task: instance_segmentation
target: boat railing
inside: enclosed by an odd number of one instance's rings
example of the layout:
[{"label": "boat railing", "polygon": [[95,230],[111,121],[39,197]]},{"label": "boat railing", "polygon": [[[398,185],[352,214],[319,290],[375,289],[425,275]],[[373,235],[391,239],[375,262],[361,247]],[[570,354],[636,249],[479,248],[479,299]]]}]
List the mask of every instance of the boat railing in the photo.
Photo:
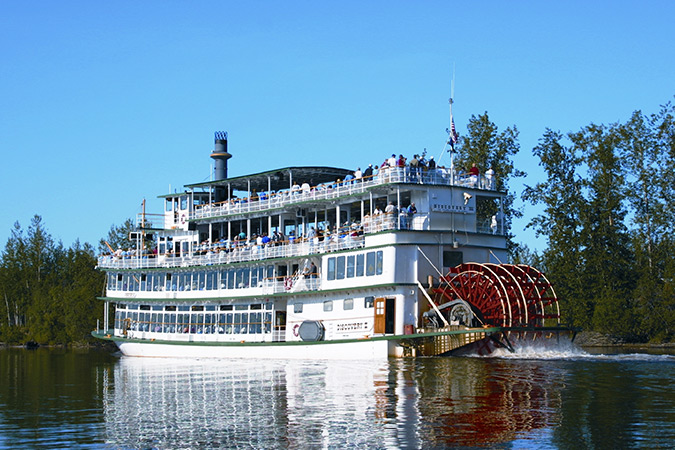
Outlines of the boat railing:
[{"label": "boat railing", "polygon": [[326,183],[304,189],[298,186],[297,189],[284,189],[274,193],[256,193],[250,197],[233,199],[221,202],[196,205],[190,216],[190,220],[204,219],[221,216],[253,212],[283,207],[291,204],[317,200],[323,200],[361,193],[374,186],[391,183],[405,183],[439,185],[449,185],[486,190],[495,190],[495,181],[494,177],[477,176],[466,173],[453,173],[450,169],[440,168],[425,171],[408,167],[382,168],[379,173],[373,177]]},{"label": "boat railing", "polygon": [[263,295],[268,295],[286,292],[290,293],[321,290],[321,280],[317,273],[310,276],[304,276],[304,275],[289,277],[280,277],[267,279],[263,280]]},{"label": "boat railing", "polygon": [[100,256],[98,260],[98,266],[104,268],[114,268],[129,269],[167,267],[185,267],[246,262],[289,257],[306,256],[334,251],[360,248],[364,246],[364,236],[341,235],[335,234],[320,240],[316,238],[304,240],[296,239],[275,245],[271,243],[266,245],[244,245],[229,249],[221,249],[214,245],[203,254],[191,254],[183,256],[172,256],[172,254],[156,255],[146,252],[140,255],[133,251],[127,251],[117,254]]}]

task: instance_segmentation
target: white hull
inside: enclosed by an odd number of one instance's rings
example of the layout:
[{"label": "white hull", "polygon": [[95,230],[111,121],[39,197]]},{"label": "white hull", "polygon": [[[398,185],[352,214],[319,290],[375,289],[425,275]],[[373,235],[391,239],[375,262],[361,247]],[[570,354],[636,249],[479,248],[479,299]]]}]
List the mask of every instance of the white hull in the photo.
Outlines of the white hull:
[{"label": "white hull", "polygon": [[357,341],[333,343],[327,342],[319,344],[297,345],[246,345],[204,346],[192,344],[188,345],[116,341],[117,345],[124,356],[155,357],[223,358],[270,359],[328,359],[363,360],[384,359],[390,356],[401,356],[402,349],[392,341],[384,340],[364,340]]}]

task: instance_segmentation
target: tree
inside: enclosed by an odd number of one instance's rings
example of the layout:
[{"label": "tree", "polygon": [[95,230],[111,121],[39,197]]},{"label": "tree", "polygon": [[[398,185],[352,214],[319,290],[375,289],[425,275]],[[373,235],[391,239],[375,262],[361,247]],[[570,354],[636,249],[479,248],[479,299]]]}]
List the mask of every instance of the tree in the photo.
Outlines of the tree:
[{"label": "tree", "polygon": [[101,239],[99,242],[99,253],[107,253],[113,250],[135,248],[137,244],[129,239],[129,233],[135,230],[135,226],[133,220],[129,218],[119,226],[112,225],[109,231],[106,239]]},{"label": "tree", "polygon": [[673,273],[670,269],[673,251],[673,222],[672,217],[675,180],[673,173],[675,132],[673,124],[673,106],[667,103],[658,114],[647,117],[637,110],[628,122],[619,127],[621,153],[629,176],[627,195],[632,214],[632,249],[635,259],[634,270],[637,280],[633,298],[636,303],[636,338],[642,340],[650,338],[665,339],[672,333],[673,309],[672,281]]},{"label": "tree", "polygon": [[[513,240],[514,236],[511,232],[513,218],[522,217],[522,212],[514,208],[515,193],[509,191],[509,183],[512,178],[526,176],[523,171],[514,168],[512,157],[519,152],[518,133],[516,127],[508,128],[500,133],[496,125],[490,121],[487,112],[479,116],[472,115],[467,126],[468,130],[467,135],[460,138],[458,146],[458,153],[455,164],[468,170],[474,162],[482,173],[491,167],[495,171],[496,177],[496,188],[507,192],[503,203],[504,223],[504,231],[507,237],[507,249],[512,257],[515,253],[517,246]],[[498,211],[498,204],[478,205],[479,210],[477,212],[480,217],[490,217]],[[481,206],[486,211],[480,211]]]},{"label": "tree", "polygon": [[581,255],[582,246],[581,237],[581,212],[585,205],[582,190],[582,180],[578,171],[583,160],[573,147],[562,145],[563,135],[548,128],[533,151],[533,155],[539,158],[539,165],[543,167],[547,176],[546,180],[533,186],[526,186],[522,196],[523,200],[534,205],[544,205],[542,213],[534,217],[527,226],[533,228],[538,236],[546,236],[548,246],[543,253],[544,265],[549,278],[554,284],[561,301],[563,319],[577,326],[589,327],[593,311],[593,302],[584,288]]}]

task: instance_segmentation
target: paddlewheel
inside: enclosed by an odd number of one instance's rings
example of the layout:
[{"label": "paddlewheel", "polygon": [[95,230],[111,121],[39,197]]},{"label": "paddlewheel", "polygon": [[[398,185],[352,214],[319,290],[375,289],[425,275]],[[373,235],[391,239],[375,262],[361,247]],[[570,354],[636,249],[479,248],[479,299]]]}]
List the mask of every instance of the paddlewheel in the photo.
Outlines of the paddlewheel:
[{"label": "paddlewheel", "polygon": [[527,265],[465,263],[451,269],[446,276],[440,277],[439,286],[433,289],[435,296],[434,300],[442,314],[451,321],[458,316],[456,308],[470,308],[469,323],[462,323],[468,326],[530,327],[558,326],[560,322],[560,311],[557,297],[550,282],[542,272]]}]

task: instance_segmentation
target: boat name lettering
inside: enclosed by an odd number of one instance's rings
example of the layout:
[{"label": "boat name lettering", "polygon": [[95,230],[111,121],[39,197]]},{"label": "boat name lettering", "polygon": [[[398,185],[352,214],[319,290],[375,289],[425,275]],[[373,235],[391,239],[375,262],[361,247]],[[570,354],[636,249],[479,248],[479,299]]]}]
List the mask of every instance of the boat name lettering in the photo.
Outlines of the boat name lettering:
[{"label": "boat name lettering", "polygon": [[340,323],[336,325],[336,331],[340,332],[345,331],[350,331],[366,329],[367,327],[367,323],[363,322],[359,322],[357,323]]},{"label": "boat name lettering", "polygon": [[432,211],[443,212],[451,212],[470,213],[474,213],[474,208],[470,206],[464,205],[456,205],[444,203],[432,203],[430,208]]}]

